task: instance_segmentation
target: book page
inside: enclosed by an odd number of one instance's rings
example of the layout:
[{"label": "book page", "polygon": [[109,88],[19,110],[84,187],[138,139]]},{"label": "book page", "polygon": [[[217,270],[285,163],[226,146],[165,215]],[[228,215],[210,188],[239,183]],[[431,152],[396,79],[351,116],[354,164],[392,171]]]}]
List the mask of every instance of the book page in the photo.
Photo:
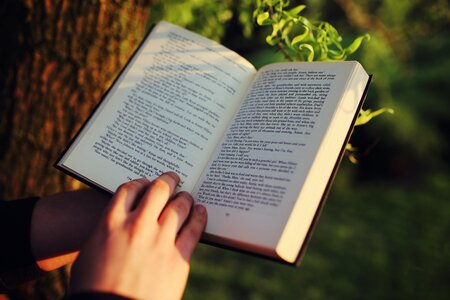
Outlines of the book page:
[{"label": "book page", "polygon": [[201,203],[208,207],[209,220],[206,231],[209,235],[231,240],[235,243],[248,243],[257,246],[275,247],[294,204],[298,196],[320,144],[338,106],[355,63],[281,63],[268,66],[259,71],[243,103],[225,135],[222,143],[194,191],[194,196]]},{"label": "book page", "polygon": [[252,65],[235,53],[217,43],[166,22],[161,22],[154,29],[107,95],[62,161],[64,167],[112,192],[122,183],[140,177],[152,178],[171,169],[181,175],[181,188],[190,191],[204,168],[208,159],[220,140],[229,122],[236,110],[248,84],[256,72]]}]

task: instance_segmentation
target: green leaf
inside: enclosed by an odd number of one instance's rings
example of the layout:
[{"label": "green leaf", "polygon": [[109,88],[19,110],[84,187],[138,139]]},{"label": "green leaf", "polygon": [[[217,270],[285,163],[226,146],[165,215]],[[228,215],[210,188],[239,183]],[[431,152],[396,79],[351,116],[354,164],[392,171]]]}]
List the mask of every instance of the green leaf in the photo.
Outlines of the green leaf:
[{"label": "green leaf", "polygon": [[302,16],[299,16],[298,19],[299,22],[304,25],[310,28],[315,28],[315,26],[306,18]]},{"label": "green leaf", "polygon": [[344,49],[340,43],[342,39],[340,36],[336,39],[337,38],[335,38],[331,40],[331,44],[335,46],[336,47],[338,51],[343,52],[344,52]]},{"label": "green leaf", "polygon": [[286,38],[287,38],[291,31],[293,26],[292,27],[292,23],[289,23],[282,31],[281,38],[285,39]]},{"label": "green leaf", "polygon": [[314,50],[312,46],[308,44],[302,44],[299,46],[299,50],[301,50],[306,49],[309,53],[307,55],[307,61],[309,62],[313,61],[314,57]]},{"label": "green leaf", "polygon": [[326,31],[322,29],[319,29],[316,39],[318,43],[322,43],[326,36]]},{"label": "green leaf", "polygon": [[268,6],[274,6],[281,1],[279,0],[265,0],[265,2],[266,2]]},{"label": "green leaf", "polygon": [[309,36],[310,32],[311,32],[310,28],[304,25],[302,25],[305,30],[302,34],[298,35],[295,37],[293,39],[291,43],[293,45],[294,45],[302,41]]},{"label": "green leaf", "polygon": [[353,41],[346,49],[345,47],[345,51],[347,55],[351,54],[358,50],[358,49],[363,41],[366,39],[366,40],[370,40],[370,35],[368,34],[364,34],[366,35],[360,36]]},{"label": "green leaf", "polygon": [[269,45],[274,46],[274,45],[279,44],[277,43],[281,40],[278,38],[274,38],[276,37],[269,35],[271,36],[267,36],[266,39],[266,41]]},{"label": "green leaf", "polygon": [[328,61],[328,50],[329,52],[328,46],[324,43],[320,44],[319,45],[319,57],[315,59],[317,59],[319,61]]},{"label": "green leaf", "polygon": [[293,8],[288,11],[290,15],[296,16],[302,11],[306,8],[306,5],[299,5]]},{"label": "green leaf", "polygon": [[366,110],[361,110],[357,119],[355,123],[355,126],[358,126],[363,125],[367,123],[372,119],[384,113],[387,113],[394,114],[394,110],[390,108],[382,108],[372,112],[370,109]]},{"label": "green leaf", "polygon": [[269,12],[265,12],[260,14],[257,16],[257,24],[260,25],[267,25],[266,19],[267,20],[269,20]]},{"label": "green leaf", "polygon": [[358,148],[354,147],[349,143],[348,143],[345,148],[346,151],[351,151],[353,152],[358,150]]},{"label": "green leaf", "polygon": [[284,25],[285,25],[285,21],[283,20],[279,21],[281,22],[276,22],[274,21],[273,25],[272,23],[272,34],[270,35],[275,36],[277,35],[279,31],[281,31]]},{"label": "green leaf", "polygon": [[286,20],[282,19],[275,25],[279,27],[277,28],[281,31],[286,24]]},{"label": "green leaf", "polygon": [[328,57],[333,60],[344,60],[346,57],[346,55],[344,51],[340,51],[329,49],[328,52]]}]

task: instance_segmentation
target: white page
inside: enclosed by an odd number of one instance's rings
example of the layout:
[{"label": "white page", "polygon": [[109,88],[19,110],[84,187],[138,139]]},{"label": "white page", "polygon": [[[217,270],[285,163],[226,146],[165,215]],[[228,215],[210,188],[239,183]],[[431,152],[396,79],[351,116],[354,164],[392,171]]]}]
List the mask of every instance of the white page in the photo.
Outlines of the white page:
[{"label": "white page", "polygon": [[123,182],[140,177],[152,178],[166,171],[177,171],[182,177],[182,189],[191,191],[213,150],[221,138],[255,72],[254,67],[240,56],[219,44],[191,32],[162,21],[157,25],[97,110],[70,150],[66,153],[61,162],[64,166],[84,178],[112,192]]},{"label": "white page", "polygon": [[320,204],[323,200],[325,189],[331,184],[330,180],[346,141],[353,121],[357,115],[365,90],[370,79],[368,75],[360,64],[356,62],[345,62],[345,64],[354,64],[354,70],[346,85],[344,93],[338,107],[334,113],[332,120],[318,149],[302,188],[293,207],[282,234],[278,242],[276,252],[283,260],[290,262],[294,262],[298,257],[301,248],[312,229],[311,227],[317,214]]},{"label": "white page", "polygon": [[207,207],[209,219],[205,232],[214,238],[231,240],[233,245],[248,244],[252,247],[275,247],[294,204],[298,196],[319,147],[342,97],[346,84],[355,65],[354,61],[342,63],[280,63],[267,66],[259,71],[243,103],[225,136],[220,148],[216,152],[193,192],[195,198]]}]

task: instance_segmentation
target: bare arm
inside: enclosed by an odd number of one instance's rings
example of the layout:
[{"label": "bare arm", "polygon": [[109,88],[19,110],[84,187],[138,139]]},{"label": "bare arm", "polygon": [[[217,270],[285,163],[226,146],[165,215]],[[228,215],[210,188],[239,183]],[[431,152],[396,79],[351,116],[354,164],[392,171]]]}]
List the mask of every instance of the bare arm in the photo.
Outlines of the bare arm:
[{"label": "bare arm", "polygon": [[32,216],[30,233],[31,247],[32,253],[37,262],[38,266],[43,270],[47,271],[52,270],[74,261],[82,244],[83,244],[95,227],[110,199],[106,195],[91,189],[75,191],[66,192],[42,198],[35,205]]}]

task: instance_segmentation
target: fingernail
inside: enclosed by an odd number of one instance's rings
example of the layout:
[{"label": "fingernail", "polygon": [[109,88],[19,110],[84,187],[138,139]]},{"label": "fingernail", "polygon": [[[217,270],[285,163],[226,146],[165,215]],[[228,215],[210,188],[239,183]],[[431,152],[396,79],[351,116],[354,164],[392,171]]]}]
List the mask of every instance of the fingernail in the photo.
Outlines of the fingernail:
[{"label": "fingernail", "polygon": [[167,175],[177,182],[178,182],[180,181],[180,177],[174,172],[167,172],[162,175]]},{"label": "fingernail", "polygon": [[144,183],[148,183],[150,181],[146,178],[144,177],[142,178],[134,179],[133,181]]},{"label": "fingernail", "polygon": [[206,208],[204,206],[200,205],[196,205],[195,208],[196,212],[202,215],[206,214]]},{"label": "fingernail", "polygon": [[185,191],[180,191],[182,192],[179,192],[175,198],[179,196],[179,197],[183,197],[190,200],[193,200],[193,198],[189,193]]}]

